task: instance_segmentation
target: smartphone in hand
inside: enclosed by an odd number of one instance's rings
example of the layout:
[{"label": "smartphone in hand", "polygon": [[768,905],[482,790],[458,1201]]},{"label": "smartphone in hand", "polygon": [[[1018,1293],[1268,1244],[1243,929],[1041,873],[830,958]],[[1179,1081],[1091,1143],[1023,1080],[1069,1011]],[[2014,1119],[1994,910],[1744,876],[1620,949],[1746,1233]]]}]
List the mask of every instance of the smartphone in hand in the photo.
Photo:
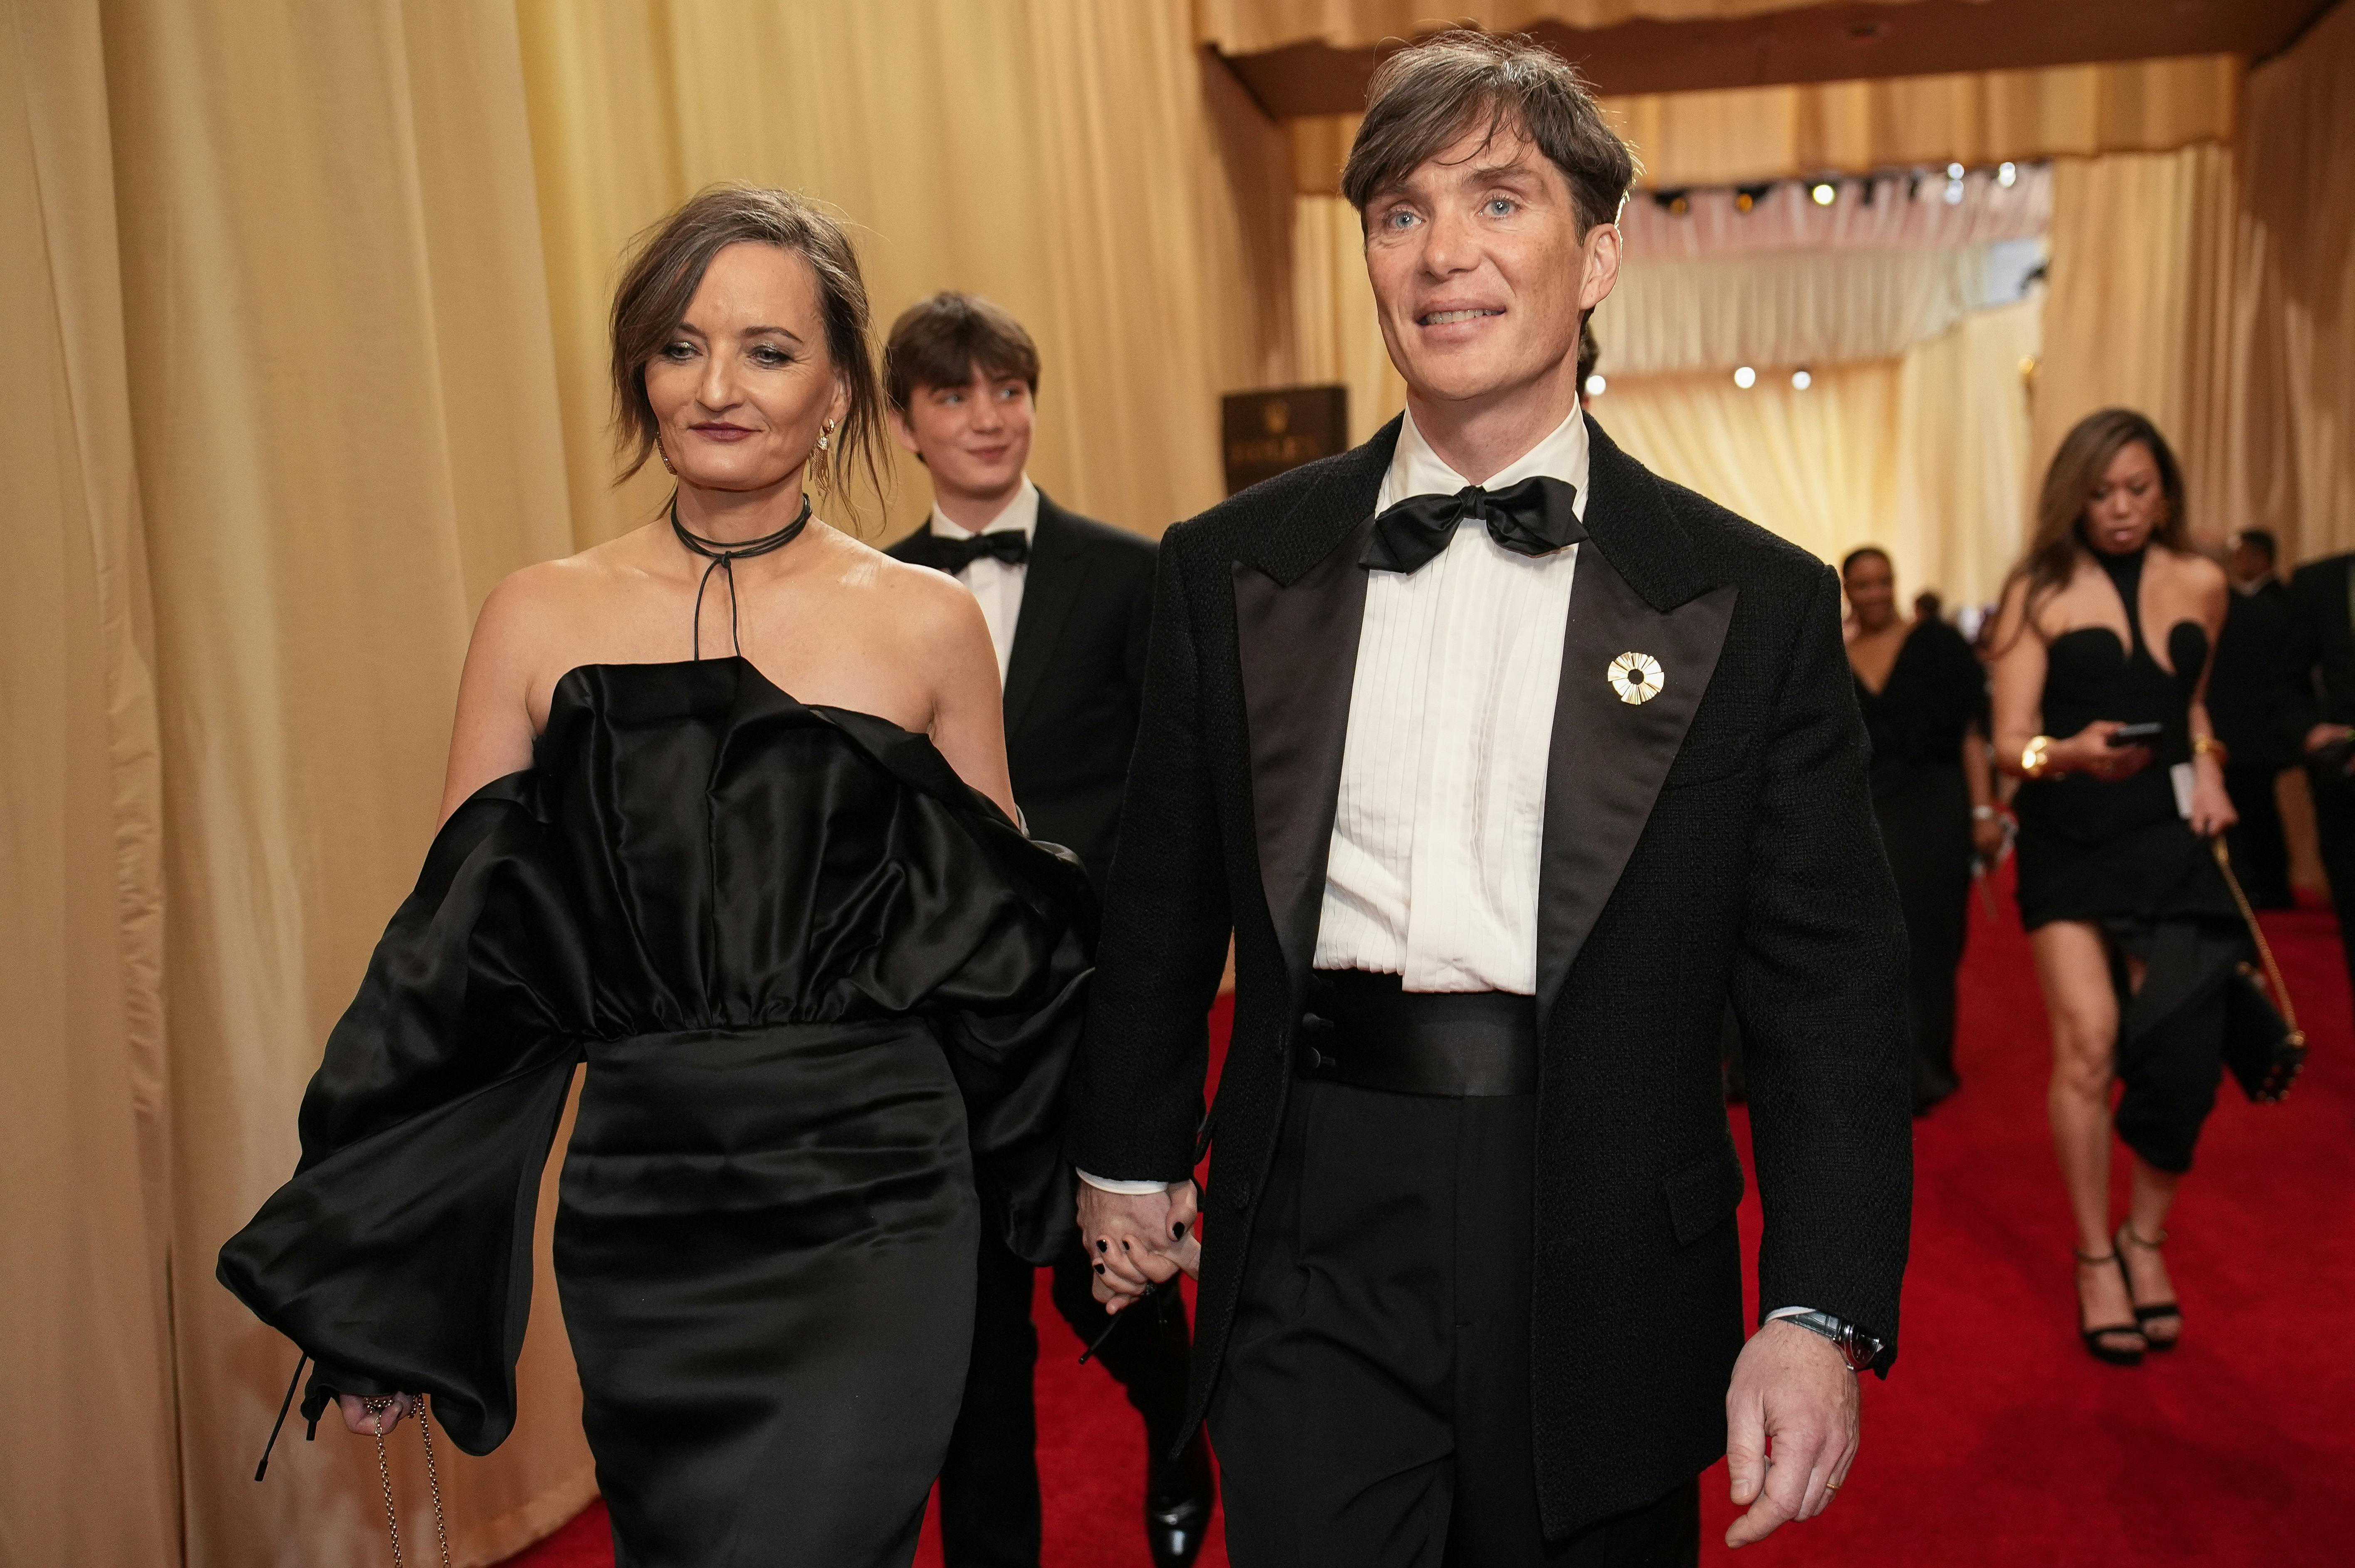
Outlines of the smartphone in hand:
[{"label": "smartphone in hand", "polygon": [[2164,725],[2157,721],[2121,724],[2108,735],[2105,744],[2114,749],[2146,743],[2158,740],[2163,732]]}]

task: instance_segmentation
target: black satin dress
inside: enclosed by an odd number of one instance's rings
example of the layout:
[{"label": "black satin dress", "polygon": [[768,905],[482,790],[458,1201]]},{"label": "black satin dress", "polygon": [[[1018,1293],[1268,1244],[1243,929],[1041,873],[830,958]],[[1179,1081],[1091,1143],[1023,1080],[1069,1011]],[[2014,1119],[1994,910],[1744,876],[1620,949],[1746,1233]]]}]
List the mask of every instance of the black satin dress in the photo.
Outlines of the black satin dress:
[{"label": "black satin dress", "polygon": [[921,738],[869,715],[798,704],[739,657],[693,663],[582,667],[559,680],[533,767],[479,790],[442,827],[302,1104],[299,1171],[220,1253],[221,1282],[320,1363],[305,1409],[314,1413],[329,1393],[425,1390],[452,1439],[477,1455],[497,1445],[516,1419],[514,1370],[527,1315],[536,1192],[577,1062],[589,1067],[561,1180],[555,1266],[620,1568],[906,1563],[959,1405],[972,1328],[978,1225],[996,1224],[1017,1253],[1045,1263],[1071,1223],[1070,1173],[1059,1156],[1064,1077],[1079,1024],[1094,919],[1086,875],[1070,857],[1029,840]]},{"label": "black satin dress", "polygon": [[2192,620],[2178,622],[2167,632],[2171,671],[2159,666],[2145,640],[2138,597],[2144,554],[2112,557],[2094,553],[2126,605],[2131,646],[2105,626],[2073,629],[2051,641],[2041,709],[2044,732],[2063,740],[2099,720],[2161,724],[2153,763],[2128,778],[2106,782],[2083,773],[2023,782],[2018,793],[2018,897],[2024,924],[2030,930],[2061,919],[2100,925],[2115,953],[2143,960],[2148,976],[2139,991],[2130,990],[2124,964],[2113,966],[2122,1008],[2116,1066],[2124,1087],[2115,1121],[2121,1138],[2161,1170],[2186,1171],[2221,1074],[2226,982],[2246,948],[2244,927],[2209,849],[2179,810],[2169,769],[2191,761],[2188,712],[2210,649],[2205,629]]},{"label": "black satin dress", "polygon": [[1907,635],[1881,690],[1875,694],[1859,678],[1855,688],[1872,748],[1870,780],[1875,815],[1901,897],[1909,942],[1909,1016],[1914,1049],[1913,1101],[1918,1114],[1958,1085],[1955,1064],[1955,976],[1965,950],[1973,855],[1970,790],[1961,763],[1965,736],[1975,723],[1984,734],[1988,725],[1986,675],[1968,642],[1952,627],[1934,620],[1920,623]]}]

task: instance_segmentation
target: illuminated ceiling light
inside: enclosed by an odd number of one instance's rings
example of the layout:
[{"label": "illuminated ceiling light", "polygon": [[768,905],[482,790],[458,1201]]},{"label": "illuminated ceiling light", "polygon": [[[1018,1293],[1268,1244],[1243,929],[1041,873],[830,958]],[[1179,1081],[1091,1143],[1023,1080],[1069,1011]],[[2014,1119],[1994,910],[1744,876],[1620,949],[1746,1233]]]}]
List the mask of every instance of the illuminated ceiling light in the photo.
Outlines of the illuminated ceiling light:
[{"label": "illuminated ceiling light", "polygon": [[1771,184],[1762,183],[1737,187],[1734,198],[1734,205],[1737,211],[1745,215],[1753,211],[1773,188]]},{"label": "illuminated ceiling light", "polygon": [[1683,189],[1655,191],[1654,197],[1656,203],[1673,216],[1687,216],[1690,210],[1690,202],[1689,193]]},{"label": "illuminated ceiling light", "polygon": [[1756,382],[1756,371],[1751,366],[1742,366],[1733,372],[1733,379],[1737,387],[1743,389],[1750,389]]},{"label": "illuminated ceiling light", "polygon": [[1590,397],[1599,397],[1605,392],[1607,385],[1605,378],[1601,373],[1593,373],[1588,376],[1584,383],[1584,391]]},{"label": "illuminated ceiling light", "polygon": [[1810,371],[1805,368],[1800,368],[1792,372],[1791,384],[1794,389],[1805,391],[1812,385],[1812,377]]},{"label": "illuminated ceiling light", "polygon": [[1958,162],[1949,163],[1946,170],[1948,180],[1953,181],[1960,181],[1965,177],[1966,171],[1964,165]]},{"label": "illuminated ceiling light", "polygon": [[1997,179],[1999,186],[2008,188],[2012,187],[2017,183],[2018,176],[2017,165],[2007,160],[1999,165],[1997,173]]},{"label": "illuminated ceiling light", "polygon": [[1810,196],[1817,206],[1828,207],[1834,203],[1838,196],[1838,188],[1828,182],[1819,182],[1812,187]]},{"label": "illuminated ceiling light", "polygon": [[1945,203],[1950,206],[1961,204],[1965,197],[1965,185],[1961,179],[1951,179],[1945,187],[1943,198]]}]

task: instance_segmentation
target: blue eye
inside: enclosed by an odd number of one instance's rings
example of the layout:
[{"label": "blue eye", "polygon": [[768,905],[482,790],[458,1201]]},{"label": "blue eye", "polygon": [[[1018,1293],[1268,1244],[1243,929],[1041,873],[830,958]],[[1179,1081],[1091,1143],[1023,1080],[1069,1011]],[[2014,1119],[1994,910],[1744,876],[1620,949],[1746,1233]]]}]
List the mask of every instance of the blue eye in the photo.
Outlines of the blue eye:
[{"label": "blue eye", "polygon": [[1394,209],[1381,219],[1384,228],[1393,229],[1402,229],[1416,220],[1416,215],[1408,209]]},{"label": "blue eye", "polygon": [[1518,204],[1509,198],[1500,197],[1490,199],[1486,205],[1490,215],[1498,217],[1507,216],[1517,209]]}]

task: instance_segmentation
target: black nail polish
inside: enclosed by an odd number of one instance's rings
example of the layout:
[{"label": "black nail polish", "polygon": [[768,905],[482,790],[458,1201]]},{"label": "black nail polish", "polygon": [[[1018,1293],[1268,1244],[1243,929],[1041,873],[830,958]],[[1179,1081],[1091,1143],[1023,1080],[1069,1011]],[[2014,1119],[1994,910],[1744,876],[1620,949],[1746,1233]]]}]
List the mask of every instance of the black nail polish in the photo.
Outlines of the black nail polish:
[{"label": "black nail polish", "polygon": [[1186,1222],[1178,1222],[1173,1226],[1173,1239],[1182,1241],[1187,1233],[1188,1228]]},{"label": "black nail polish", "polygon": [[1123,1245],[1124,1251],[1125,1252],[1130,1250],[1128,1242],[1124,1239]]},{"label": "black nail polish", "polygon": [[1093,1265],[1094,1273],[1102,1276],[1105,1272],[1104,1265],[1101,1264],[1097,1264]]},{"label": "black nail polish", "polygon": [[1108,1244],[1106,1241],[1103,1239],[1098,1239],[1096,1243],[1097,1249],[1101,1253],[1108,1250]]}]

